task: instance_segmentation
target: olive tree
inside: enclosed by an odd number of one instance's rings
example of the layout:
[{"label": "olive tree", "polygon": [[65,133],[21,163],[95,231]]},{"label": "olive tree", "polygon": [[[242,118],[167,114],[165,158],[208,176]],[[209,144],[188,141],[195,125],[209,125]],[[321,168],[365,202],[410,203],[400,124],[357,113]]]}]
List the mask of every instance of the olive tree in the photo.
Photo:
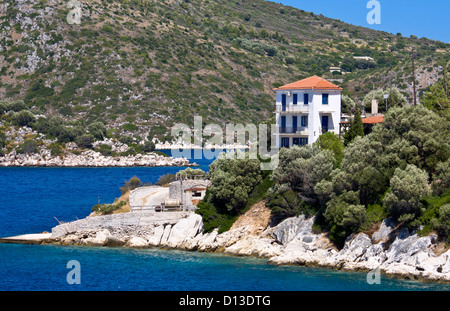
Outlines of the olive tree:
[{"label": "olive tree", "polygon": [[35,120],[35,117],[33,113],[27,110],[21,110],[13,115],[11,119],[12,119],[13,124],[21,126],[26,126],[28,125]]},{"label": "olive tree", "polygon": [[384,148],[382,156],[378,157],[380,162],[380,166],[387,170],[393,171],[396,167],[408,164],[413,164],[428,172],[430,176],[435,173],[437,164],[441,162],[445,162],[450,156],[450,125],[446,120],[435,113],[420,105],[418,106],[410,106],[390,109],[384,118],[383,124],[374,128],[371,139],[381,143]]},{"label": "olive tree", "polygon": [[[401,93],[399,89],[395,87],[385,90],[374,90],[370,92],[364,97],[363,101],[363,105],[367,111],[371,111],[372,101],[374,99],[378,101],[379,112],[385,112],[389,109],[393,107],[402,107],[406,105],[408,101],[405,96]],[[388,95],[387,102],[387,110],[386,107],[386,100],[383,95]]]},{"label": "olive tree", "polygon": [[422,207],[421,198],[428,194],[429,194],[428,181],[428,174],[414,165],[408,165],[405,169],[397,168],[395,171],[393,176],[390,181],[390,190],[386,195],[384,199],[384,205],[388,212],[393,218],[402,222],[410,223],[423,212]]},{"label": "olive tree", "polygon": [[260,169],[260,163],[258,160],[250,159],[228,159],[224,157],[220,157],[211,164],[208,176],[211,181],[211,186],[208,188],[211,195],[211,199],[214,204],[218,206],[224,207],[230,212],[237,212],[245,206],[249,195],[257,185],[261,183],[262,179],[262,173]]}]

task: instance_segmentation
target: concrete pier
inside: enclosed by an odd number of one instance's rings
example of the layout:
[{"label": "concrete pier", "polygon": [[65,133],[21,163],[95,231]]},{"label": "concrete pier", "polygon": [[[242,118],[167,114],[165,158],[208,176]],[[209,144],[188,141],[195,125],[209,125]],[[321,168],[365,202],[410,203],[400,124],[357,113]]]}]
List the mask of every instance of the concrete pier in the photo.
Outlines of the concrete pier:
[{"label": "concrete pier", "polygon": [[51,233],[42,233],[38,234],[29,234],[10,237],[0,238],[0,243],[22,244],[41,244],[45,242],[51,242]]}]

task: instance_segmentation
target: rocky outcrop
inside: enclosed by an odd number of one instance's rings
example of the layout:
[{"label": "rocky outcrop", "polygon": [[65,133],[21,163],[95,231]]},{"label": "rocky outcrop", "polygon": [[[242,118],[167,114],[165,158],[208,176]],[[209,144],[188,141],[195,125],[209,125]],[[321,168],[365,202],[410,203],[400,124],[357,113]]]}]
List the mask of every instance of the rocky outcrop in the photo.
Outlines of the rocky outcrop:
[{"label": "rocky outcrop", "polygon": [[155,246],[205,252],[220,252],[225,254],[241,256],[254,256],[267,258],[269,264],[282,265],[306,265],[326,267],[337,269],[370,271],[376,269],[390,275],[397,275],[402,277],[444,281],[450,281],[450,250],[439,255],[435,255],[436,237],[432,235],[422,237],[405,229],[399,231],[395,223],[388,219],[383,222],[378,230],[370,236],[364,233],[355,234],[348,237],[343,248],[339,250],[331,242],[325,233],[313,233],[314,218],[307,219],[304,215],[287,219],[274,227],[268,226],[270,213],[266,213],[264,204],[257,204],[238,220],[229,231],[219,234],[217,229],[207,233],[203,233],[203,224],[201,216],[194,213],[174,213],[134,212],[123,214],[94,217],[58,226],[52,230],[52,239],[57,238],[63,244],[114,245],[141,248]]},{"label": "rocky outcrop", "polygon": [[68,153],[62,157],[51,155],[50,151],[44,150],[39,153],[31,154],[19,154],[14,150],[0,158],[0,166],[27,166],[50,167],[126,167],[143,166],[147,167],[164,166],[190,166],[189,160],[182,158],[177,158],[167,157],[156,154],[142,154],[123,156],[104,156],[100,153],[92,150],[88,150],[78,154]]}]

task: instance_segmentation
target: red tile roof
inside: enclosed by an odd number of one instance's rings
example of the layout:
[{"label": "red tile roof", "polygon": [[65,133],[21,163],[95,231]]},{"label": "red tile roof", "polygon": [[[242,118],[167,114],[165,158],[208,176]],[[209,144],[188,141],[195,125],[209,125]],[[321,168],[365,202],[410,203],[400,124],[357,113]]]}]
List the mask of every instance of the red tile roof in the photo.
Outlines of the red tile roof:
[{"label": "red tile roof", "polygon": [[[378,116],[374,116],[365,118],[362,119],[362,123],[365,124],[376,124],[383,123],[384,117],[383,115],[376,115]],[[346,124],[350,122],[345,121],[343,122],[339,122],[342,124]]]},{"label": "red tile roof", "polygon": [[274,89],[274,91],[279,90],[286,90],[307,89],[314,89],[337,90],[343,90],[340,87],[320,77],[316,76],[313,76],[296,82],[294,82]]},{"label": "red tile roof", "polygon": [[380,115],[376,116],[369,117],[362,119],[363,124],[375,124],[382,123],[384,119],[384,117],[383,115]]}]

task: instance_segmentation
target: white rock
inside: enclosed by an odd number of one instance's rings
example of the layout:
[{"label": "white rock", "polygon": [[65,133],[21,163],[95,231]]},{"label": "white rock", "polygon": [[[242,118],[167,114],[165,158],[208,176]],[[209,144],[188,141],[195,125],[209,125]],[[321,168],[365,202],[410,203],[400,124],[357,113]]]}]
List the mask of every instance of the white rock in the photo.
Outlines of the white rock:
[{"label": "white rock", "polygon": [[214,244],[214,243],[218,234],[218,229],[216,228],[211,232],[203,235],[201,239],[198,242],[198,250],[202,251],[213,250],[218,246]]},{"label": "white rock", "polygon": [[141,237],[139,237],[133,236],[127,243],[128,246],[131,247],[139,248],[148,247],[149,245],[148,241]]},{"label": "white rock", "polygon": [[165,244],[170,247],[176,247],[185,241],[194,238],[197,234],[203,230],[203,222],[201,216],[193,213],[186,218],[179,220],[172,228],[169,236]]},{"label": "white rock", "polygon": [[273,231],[273,235],[277,241],[284,245],[285,245],[291,241],[299,235],[304,236],[311,235],[312,231],[312,226],[314,223],[315,218],[314,217],[310,219],[305,219],[305,215],[299,215],[301,216],[286,219],[282,222],[276,227],[275,227]]},{"label": "white rock", "polygon": [[164,226],[162,225],[156,227],[154,232],[153,235],[151,235],[147,237],[149,245],[156,246],[157,246],[160,244],[162,237],[164,233]]},{"label": "white rock", "polygon": [[442,256],[439,256],[443,258],[445,263],[442,267],[442,273],[446,274],[450,274],[450,250],[448,250],[448,251],[441,255]]},{"label": "white rock", "polygon": [[164,229],[163,235],[162,235],[160,243],[161,245],[165,245],[170,235],[171,230],[172,226],[173,225],[166,225]]},{"label": "white rock", "polygon": [[371,240],[367,234],[361,233],[357,235],[348,237],[343,249],[337,254],[338,260],[349,262],[354,262],[358,258],[366,253],[370,246],[372,246]]},{"label": "white rock", "polygon": [[103,229],[96,232],[94,237],[89,237],[83,241],[86,244],[101,246],[105,246],[112,237],[111,233],[107,229]]},{"label": "white rock", "polygon": [[393,220],[391,219],[384,219],[382,223],[379,230],[372,235],[372,241],[374,242],[378,242],[378,241],[387,239],[388,237],[392,232],[394,228],[395,224]]}]

